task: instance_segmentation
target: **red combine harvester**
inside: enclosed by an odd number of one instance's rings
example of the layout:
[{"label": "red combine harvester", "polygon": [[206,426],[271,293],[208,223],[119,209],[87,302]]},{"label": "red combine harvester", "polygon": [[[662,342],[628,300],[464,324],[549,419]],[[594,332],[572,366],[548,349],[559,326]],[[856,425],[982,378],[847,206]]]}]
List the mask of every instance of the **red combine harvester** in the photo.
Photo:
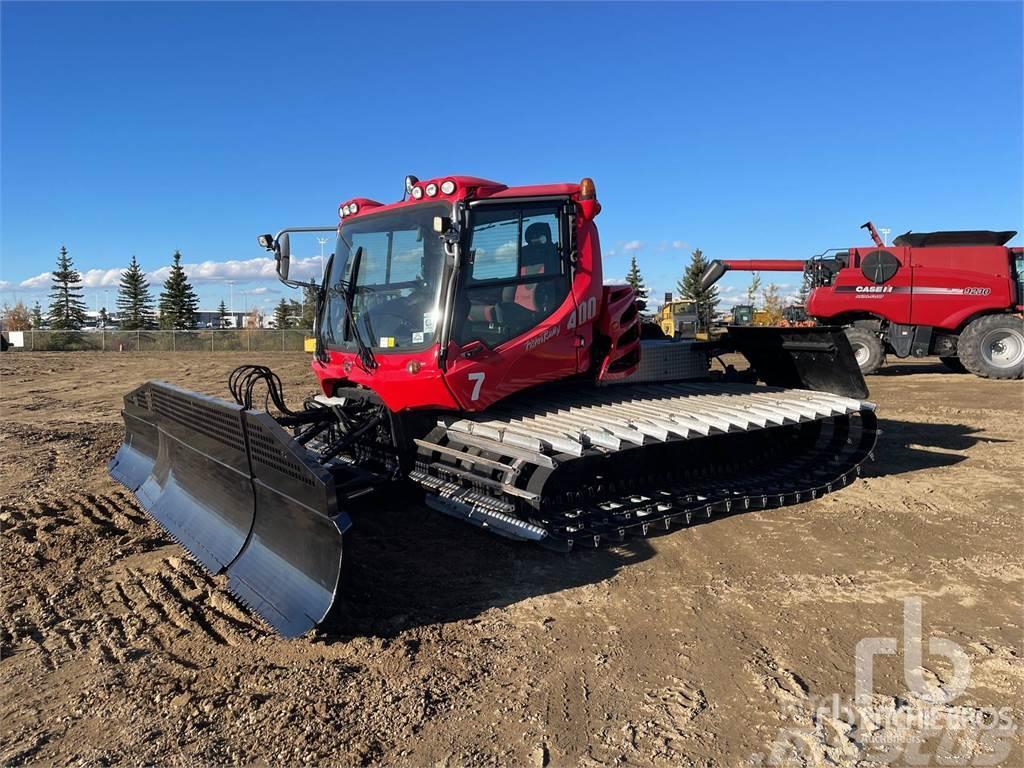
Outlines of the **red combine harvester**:
[{"label": "red combine harvester", "polygon": [[875,245],[828,252],[808,260],[724,260],[711,262],[702,280],[709,287],[730,270],[761,271],[795,271],[809,273],[812,287],[806,306],[807,314],[821,323],[844,326],[863,374],[873,373],[884,364],[887,352],[901,358],[937,355],[948,368],[994,379],[1020,379],[1024,370],[1024,248],[1005,246],[1017,233],[1013,231],[954,231],[904,234],[894,239],[893,246],[885,246],[871,222],[865,223]]},{"label": "red combine harvester", "polygon": [[662,531],[719,513],[803,502],[846,485],[872,451],[876,437],[875,410],[845,334],[838,328],[732,328],[724,342],[747,356],[761,382],[710,374],[708,345],[691,341],[641,339],[636,299],[628,285],[604,285],[596,219],[600,209],[593,182],[517,187],[473,177],[445,177],[423,182],[409,176],[404,199],[387,205],[361,197],[342,203],[338,225],[284,229],[259,240],[276,257],[279,277],[291,287],[289,232],[332,231],[337,243],[317,292],[316,350],[312,364],[321,391],[294,410],[286,405],[278,378],[267,368],[243,365],[229,379],[232,403],[158,382],[147,382],[124,398],[125,441],[110,464],[110,472],[205,568],[227,575],[228,588],[283,635],[299,635],[325,618],[338,593],[343,535],[352,523],[348,512],[382,484],[401,481],[424,493],[427,505],[496,534],[564,551]]}]

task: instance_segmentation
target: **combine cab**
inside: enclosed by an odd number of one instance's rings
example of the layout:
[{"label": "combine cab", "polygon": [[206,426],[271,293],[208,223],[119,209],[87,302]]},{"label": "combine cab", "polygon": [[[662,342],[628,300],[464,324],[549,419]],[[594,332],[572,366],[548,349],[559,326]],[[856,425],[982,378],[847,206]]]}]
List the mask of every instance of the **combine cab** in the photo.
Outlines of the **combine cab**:
[{"label": "combine cab", "polygon": [[[341,205],[336,247],[319,290],[313,369],[322,392],[293,411],[285,401],[278,378],[267,368],[243,365],[228,381],[233,403],[193,393],[162,382],[147,382],[125,398],[126,441],[110,464],[110,472],[209,571],[226,573],[231,591],[282,635],[299,635],[323,620],[336,598],[348,511],[382,484],[405,478],[421,488],[429,506],[494,533],[561,551],[591,547],[688,524],[715,514],[804,502],[848,484],[873,449],[876,434],[874,410],[845,334],[834,328],[733,328],[714,345],[690,340],[642,340],[635,297],[627,286],[604,286],[595,218],[600,210],[592,182],[512,188],[479,178],[449,177],[423,182],[408,178],[406,199],[389,205],[358,197]],[[328,230],[307,226],[259,238],[277,259],[279,275],[289,286],[289,232]],[[747,371],[709,372],[710,354],[740,352],[751,363]],[[257,406],[271,401],[274,413]]]}]

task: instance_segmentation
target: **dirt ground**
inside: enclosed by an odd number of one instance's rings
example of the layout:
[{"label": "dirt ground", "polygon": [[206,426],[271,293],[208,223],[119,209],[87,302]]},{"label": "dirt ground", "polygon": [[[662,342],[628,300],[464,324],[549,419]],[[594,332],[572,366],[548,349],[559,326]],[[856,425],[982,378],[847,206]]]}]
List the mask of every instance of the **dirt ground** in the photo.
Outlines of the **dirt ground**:
[{"label": "dirt ground", "polygon": [[[0,361],[3,447],[0,479],[3,585],[0,612],[0,764],[146,764],[631,765],[854,764],[883,741],[891,745],[886,761],[901,764],[1024,763],[1021,728],[1024,723],[1022,465],[1021,431],[1024,390],[1019,382],[990,382],[925,363],[891,367],[869,381],[884,432],[863,477],[847,489],[810,503],[779,510],[739,514],[610,550],[563,555],[500,540],[395,495],[355,515],[338,629],[291,641],[279,640],[236,604],[217,579],[206,576],[104,471],[121,438],[120,397],[144,379],[159,378],[223,397],[228,371],[242,362],[264,362],[280,372],[292,403],[313,388],[307,356],[265,354],[259,361],[232,354],[5,353]],[[903,674],[913,635],[904,631],[904,598],[921,598],[923,653],[918,679],[950,689],[958,678],[954,657],[967,660],[970,681],[956,700],[933,707],[969,726],[901,729],[898,721],[852,725],[840,711],[815,711],[821,703],[852,699],[857,642],[874,637],[894,637],[895,654],[875,657],[869,709],[912,716],[928,707]],[[1002,708],[1003,730],[996,732],[977,718]]]}]

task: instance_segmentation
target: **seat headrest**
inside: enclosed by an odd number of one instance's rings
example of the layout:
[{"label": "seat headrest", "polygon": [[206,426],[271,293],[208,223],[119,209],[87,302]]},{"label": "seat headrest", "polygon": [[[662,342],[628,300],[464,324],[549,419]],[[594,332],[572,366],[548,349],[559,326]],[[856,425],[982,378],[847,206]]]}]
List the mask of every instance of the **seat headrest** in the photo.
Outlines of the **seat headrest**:
[{"label": "seat headrest", "polygon": [[548,243],[552,243],[552,238],[550,225],[545,222],[534,222],[527,227],[525,237],[527,243],[542,236],[546,236]]}]

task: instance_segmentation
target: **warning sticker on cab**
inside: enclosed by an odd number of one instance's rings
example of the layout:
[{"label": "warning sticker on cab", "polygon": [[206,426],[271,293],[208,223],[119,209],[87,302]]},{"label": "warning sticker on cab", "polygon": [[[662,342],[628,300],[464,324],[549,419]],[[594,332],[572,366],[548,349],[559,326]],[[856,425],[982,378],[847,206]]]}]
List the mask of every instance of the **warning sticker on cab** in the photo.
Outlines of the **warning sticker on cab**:
[{"label": "warning sticker on cab", "polygon": [[424,332],[412,332],[412,342],[415,344],[419,344],[423,342],[425,337]]},{"label": "warning sticker on cab", "polygon": [[395,347],[395,337],[380,337],[379,342],[379,347],[384,348],[391,348]]}]

